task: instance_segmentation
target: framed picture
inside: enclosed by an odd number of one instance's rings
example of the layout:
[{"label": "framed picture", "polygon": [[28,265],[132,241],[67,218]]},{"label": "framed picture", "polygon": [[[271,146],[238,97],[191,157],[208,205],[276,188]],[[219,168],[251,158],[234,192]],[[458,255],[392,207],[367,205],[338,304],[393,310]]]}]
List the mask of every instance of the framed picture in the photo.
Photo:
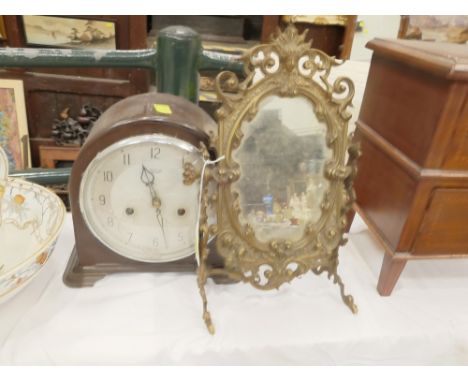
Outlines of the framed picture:
[{"label": "framed picture", "polygon": [[116,40],[116,26],[115,22],[109,21],[79,18],[48,16],[22,16],[23,22],[25,41],[27,45],[44,46],[63,48],[84,49],[116,49],[117,45]]},{"label": "framed picture", "polygon": [[285,23],[293,22],[291,23],[303,23],[319,25],[337,25],[346,26],[348,21],[348,16],[342,15],[293,15],[295,16],[290,15],[282,16],[282,21]]},{"label": "framed picture", "polygon": [[0,145],[5,151],[8,158],[10,170],[17,170],[30,167],[30,155],[28,131],[25,102],[23,86],[23,81],[19,80],[12,80],[0,79]]},{"label": "framed picture", "polygon": [[2,40],[6,40],[7,38],[5,25],[4,21],[3,16],[0,16],[0,41]]},{"label": "framed picture", "polygon": [[436,15],[432,16],[426,15],[406,15],[401,17],[400,28],[398,34],[398,38],[440,42],[446,42],[464,44],[468,43],[468,16],[464,15]]}]

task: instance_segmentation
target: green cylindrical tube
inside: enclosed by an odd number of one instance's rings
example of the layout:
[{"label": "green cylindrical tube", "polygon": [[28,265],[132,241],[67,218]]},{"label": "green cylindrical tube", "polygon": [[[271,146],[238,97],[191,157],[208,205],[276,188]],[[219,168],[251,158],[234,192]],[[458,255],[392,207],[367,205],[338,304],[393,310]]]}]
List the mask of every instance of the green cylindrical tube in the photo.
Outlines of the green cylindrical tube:
[{"label": "green cylindrical tube", "polygon": [[203,50],[199,65],[199,70],[224,71],[226,70],[231,71],[238,73],[244,73],[244,64],[242,60],[242,56],[240,55]]},{"label": "green cylindrical tube", "polygon": [[20,178],[25,179],[31,182],[43,185],[54,185],[67,184],[70,174],[71,168],[46,169],[44,168],[32,168],[30,169],[20,170],[11,172],[9,176],[13,178]]},{"label": "green cylindrical tube", "polygon": [[37,48],[4,48],[0,50],[0,67],[105,67],[128,68],[146,68],[156,70],[156,59],[157,53],[155,49],[133,50],[92,50]]},{"label": "green cylindrical tube", "polygon": [[200,35],[192,29],[184,26],[171,26],[161,30],[158,35],[157,46],[158,47],[156,80],[158,92],[174,94],[185,98],[196,104],[198,103],[198,85],[199,81],[198,68],[198,62],[202,51]]}]

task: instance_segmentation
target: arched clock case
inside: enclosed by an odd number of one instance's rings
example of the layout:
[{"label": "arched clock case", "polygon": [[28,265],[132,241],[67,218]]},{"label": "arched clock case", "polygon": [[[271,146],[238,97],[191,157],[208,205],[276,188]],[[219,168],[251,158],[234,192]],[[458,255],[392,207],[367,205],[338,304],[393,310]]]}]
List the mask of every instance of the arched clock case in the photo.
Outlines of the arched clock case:
[{"label": "arched clock case", "polygon": [[168,94],[148,93],[130,97],[111,106],[99,119],[82,148],[73,166],[69,187],[71,207],[76,243],[64,274],[64,282],[72,287],[91,286],[98,280],[111,273],[141,271],[194,271],[196,264],[193,254],[193,242],[197,212],[199,184],[199,172],[203,163],[204,147],[209,146],[209,138],[216,130],[216,124],[203,110],[185,99]]}]

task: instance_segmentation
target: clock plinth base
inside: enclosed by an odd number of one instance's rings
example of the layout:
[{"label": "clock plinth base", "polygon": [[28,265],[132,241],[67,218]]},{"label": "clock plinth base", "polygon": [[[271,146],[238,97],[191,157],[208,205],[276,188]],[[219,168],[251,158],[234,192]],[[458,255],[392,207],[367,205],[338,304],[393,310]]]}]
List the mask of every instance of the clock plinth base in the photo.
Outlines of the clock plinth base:
[{"label": "clock plinth base", "polygon": [[[196,265],[194,261],[181,264],[164,264],[164,268],[157,264],[151,264],[145,263],[133,264],[105,263],[85,266],[79,263],[79,259],[77,255],[76,248],[74,247],[71,254],[64,272],[63,278],[64,284],[72,288],[91,287],[98,281],[109,275],[119,273],[142,272],[181,272],[196,273]],[[215,284],[228,284],[237,282],[221,276],[212,277]]]},{"label": "clock plinth base", "polygon": [[74,247],[71,254],[64,272],[63,279],[64,282],[67,286],[76,288],[83,287],[92,287],[98,281],[102,279],[106,276],[113,273],[122,272],[122,267],[120,264],[116,270],[116,264],[98,264],[90,266],[84,266],[80,264],[75,247]]}]

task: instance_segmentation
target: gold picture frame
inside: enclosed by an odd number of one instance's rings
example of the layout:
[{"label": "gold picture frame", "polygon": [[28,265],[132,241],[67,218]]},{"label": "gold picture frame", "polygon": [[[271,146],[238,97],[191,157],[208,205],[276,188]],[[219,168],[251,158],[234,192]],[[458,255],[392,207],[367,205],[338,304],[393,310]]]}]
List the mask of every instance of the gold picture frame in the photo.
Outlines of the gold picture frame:
[{"label": "gold picture frame", "polygon": [[319,25],[335,25],[346,26],[348,21],[348,16],[344,15],[284,15],[281,20],[286,23],[303,23]]},{"label": "gold picture frame", "polygon": [[5,25],[4,21],[3,16],[0,16],[0,41],[5,40],[7,40],[7,37]]},{"label": "gold picture frame", "polygon": [[446,42],[464,44],[468,44],[468,16],[464,15],[405,15],[401,17],[398,38],[438,42]]},{"label": "gold picture frame", "polygon": [[6,152],[9,162],[10,170],[18,170],[27,168],[31,166],[31,160],[27,119],[23,82],[22,80],[0,79],[0,145]]},{"label": "gold picture frame", "polygon": [[[210,193],[210,187],[205,187],[202,194],[200,261],[198,272],[198,284],[203,303],[203,317],[210,332],[214,334],[214,327],[207,306],[205,284],[208,277],[226,277],[232,280],[246,282],[261,290],[275,289],[310,271],[319,274],[326,272],[340,288],[341,298],[354,314],[358,311],[352,296],[345,294],[343,282],[337,272],[339,246],[345,244],[344,232],[347,225],[347,213],[355,199],[352,184],[356,170],[357,147],[353,144],[347,130],[351,115],[348,110],[354,94],[354,85],[348,77],[338,77],[334,82],[329,79],[330,70],[339,64],[335,59],[316,49],[312,49],[305,39],[307,31],[300,35],[291,23],[282,33],[278,31],[272,43],[255,46],[244,57],[246,80],[241,83],[233,72],[222,72],[216,78],[216,89],[223,106],[218,110],[219,126],[218,136],[212,139],[212,148],[222,159],[215,168],[205,172],[204,183],[215,181],[218,186],[216,191]],[[323,145],[328,157],[321,156],[322,163],[314,173],[320,175],[327,185],[316,207],[320,213],[315,219],[292,216],[287,217],[278,210],[285,207],[284,199],[294,193],[294,187],[303,187],[297,181],[297,174],[313,166],[312,156],[307,157],[306,166],[294,159],[299,165],[284,167],[283,174],[275,172],[270,179],[277,179],[277,184],[291,180],[291,187],[282,186],[276,207],[271,203],[272,195],[265,195],[263,204],[270,204],[269,221],[274,233],[260,236],[259,226],[249,220],[246,208],[254,203],[249,199],[250,189],[243,191],[239,185],[248,169],[261,166],[261,160],[250,161],[248,168],[242,164],[241,154],[256,130],[273,124],[271,119],[262,125],[255,124],[261,110],[265,110],[265,101],[273,98],[288,101],[285,110],[290,107],[289,101],[299,101],[307,105],[318,122],[314,122],[314,126],[325,125]],[[216,251],[224,260],[224,268],[211,268],[208,264],[208,239],[216,234]],[[217,210],[217,225],[208,225],[206,209],[213,207]],[[301,131],[299,138],[282,146],[285,151],[293,141],[290,153],[301,150],[299,140],[306,140]],[[256,171],[245,184],[258,182],[263,188],[264,179],[256,180],[260,173]],[[276,136],[262,141],[261,152],[268,150],[264,142],[270,142],[271,147],[275,147]],[[288,229],[296,232],[291,240],[285,233]],[[276,162],[278,166],[290,159],[282,159]]]}]

